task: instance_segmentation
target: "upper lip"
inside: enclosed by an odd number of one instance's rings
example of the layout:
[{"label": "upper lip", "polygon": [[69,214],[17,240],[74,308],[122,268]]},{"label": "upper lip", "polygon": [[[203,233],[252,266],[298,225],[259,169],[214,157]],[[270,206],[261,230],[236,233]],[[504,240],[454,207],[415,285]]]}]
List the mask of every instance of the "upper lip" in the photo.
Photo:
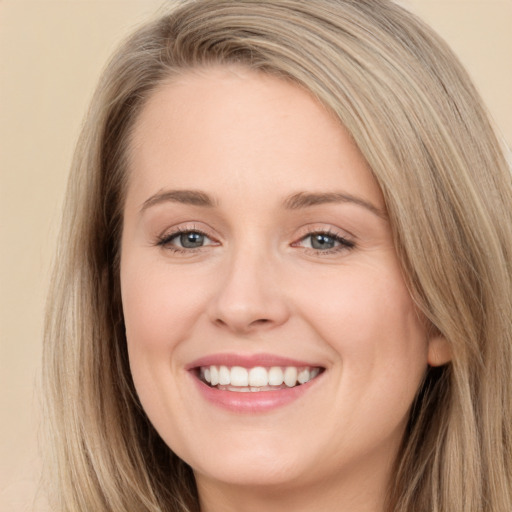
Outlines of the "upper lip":
[{"label": "upper lip", "polygon": [[318,367],[322,368],[323,366],[314,362],[290,358],[266,353],[250,354],[218,353],[201,357],[186,365],[186,370],[190,370],[198,367],[217,366],[223,365],[229,367],[238,366],[248,368],[259,366],[264,367],[270,367],[277,366],[286,367],[290,366],[295,367]]}]

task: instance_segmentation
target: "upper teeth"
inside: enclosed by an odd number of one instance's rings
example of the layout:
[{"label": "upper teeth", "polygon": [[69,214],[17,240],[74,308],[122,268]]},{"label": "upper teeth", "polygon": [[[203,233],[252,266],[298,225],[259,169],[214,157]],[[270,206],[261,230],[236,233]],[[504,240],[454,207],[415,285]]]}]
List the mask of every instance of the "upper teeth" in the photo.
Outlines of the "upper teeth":
[{"label": "upper teeth", "polygon": [[267,368],[259,366],[251,368],[247,368],[239,366],[228,367],[223,365],[219,366],[211,365],[213,366],[201,367],[200,372],[201,378],[212,386],[225,386],[243,388],[262,388],[270,386],[281,386],[294,387],[297,383],[303,384],[316,377],[320,373],[320,368],[314,367],[273,367]]}]

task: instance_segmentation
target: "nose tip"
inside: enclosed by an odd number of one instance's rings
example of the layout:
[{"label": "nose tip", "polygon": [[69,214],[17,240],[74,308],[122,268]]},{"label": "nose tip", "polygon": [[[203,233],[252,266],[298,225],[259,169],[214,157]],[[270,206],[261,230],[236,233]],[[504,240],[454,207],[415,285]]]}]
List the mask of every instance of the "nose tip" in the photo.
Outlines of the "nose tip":
[{"label": "nose tip", "polygon": [[230,285],[223,290],[222,295],[217,302],[213,318],[214,323],[219,327],[227,329],[237,333],[246,333],[257,330],[266,329],[278,326],[284,323],[288,316],[286,306],[281,302],[279,297],[274,296],[270,297],[271,293],[266,293],[265,296],[252,293],[238,285],[234,290]]},{"label": "nose tip", "polygon": [[229,267],[219,286],[215,297],[211,304],[210,317],[216,326],[238,333],[245,333],[263,329],[269,329],[283,324],[289,318],[289,309],[285,297],[283,283],[276,277],[277,273],[268,259],[259,262],[251,261],[239,261]]}]

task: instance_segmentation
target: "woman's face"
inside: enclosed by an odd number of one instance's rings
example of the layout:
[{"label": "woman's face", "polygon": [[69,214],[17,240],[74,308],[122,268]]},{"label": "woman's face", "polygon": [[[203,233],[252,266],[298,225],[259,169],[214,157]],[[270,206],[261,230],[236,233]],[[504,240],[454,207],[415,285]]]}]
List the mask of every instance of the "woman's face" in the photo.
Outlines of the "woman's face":
[{"label": "woman's face", "polygon": [[288,82],[239,68],[218,68],[187,73],[163,86],[149,100],[137,121],[133,137],[122,241],[121,282],[129,357],[135,386],[148,417],[167,444],[194,469],[199,487],[214,483],[297,487],[333,479],[382,478],[389,470],[403,434],[410,407],[432,353],[432,344],[404,283],[393,244],[381,192],[360,152],[334,118],[307,93]]}]

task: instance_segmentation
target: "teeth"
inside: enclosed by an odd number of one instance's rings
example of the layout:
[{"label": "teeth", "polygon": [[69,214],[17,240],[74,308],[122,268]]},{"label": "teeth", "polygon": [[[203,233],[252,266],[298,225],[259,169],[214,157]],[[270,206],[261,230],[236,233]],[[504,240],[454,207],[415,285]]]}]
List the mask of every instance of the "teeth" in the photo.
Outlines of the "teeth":
[{"label": "teeth", "polygon": [[292,387],[296,385],[297,379],[297,368],[293,367],[288,367],[285,369],[284,376],[284,382],[288,387]]},{"label": "teeth", "polygon": [[304,369],[298,373],[297,379],[300,384],[303,384],[309,381],[310,379],[310,373],[309,369]]},{"label": "teeth", "polygon": [[213,366],[211,366],[210,369],[210,376],[211,380],[210,382],[211,386],[215,386],[218,385],[219,381],[219,371],[217,367]]},{"label": "teeth", "polygon": [[283,370],[279,367],[272,367],[269,371],[268,380],[270,385],[274,386],[278,386],[282,385],[284,381],[284,377]]},{"label": "teeth", "polygon": [[237,366],[230,367],[222,365],[218,366],[214,365],[200,368],[200,377],[207,383],[214,387],[218,386],[225,390],[243,392],[252,392],[265,391],[285,388],[289,388],[304,384],[318,376],[321,370],[319,367],[273,367],[267,368],[259,366],[248,369],[243,367]]},{"label": "teeth", "polygon": [[249,379],[250,381],[248,370],[245,368],[236,366],[231,368],[230,377],[230,383],[232,386],[243,387],[247,387],[249,384]]},{"label": "teeth", "polygon": [[219,369],[219,385],[229,385],[231,381],[230,372],[230,370],[225,366],[220,366]]},{"label": "teeth", "polygon": [[252,387],[262,387],[268,385],[268,373],[266,369],[262,367],[255,367],[250,369],[249,374],[249,385]]}]

